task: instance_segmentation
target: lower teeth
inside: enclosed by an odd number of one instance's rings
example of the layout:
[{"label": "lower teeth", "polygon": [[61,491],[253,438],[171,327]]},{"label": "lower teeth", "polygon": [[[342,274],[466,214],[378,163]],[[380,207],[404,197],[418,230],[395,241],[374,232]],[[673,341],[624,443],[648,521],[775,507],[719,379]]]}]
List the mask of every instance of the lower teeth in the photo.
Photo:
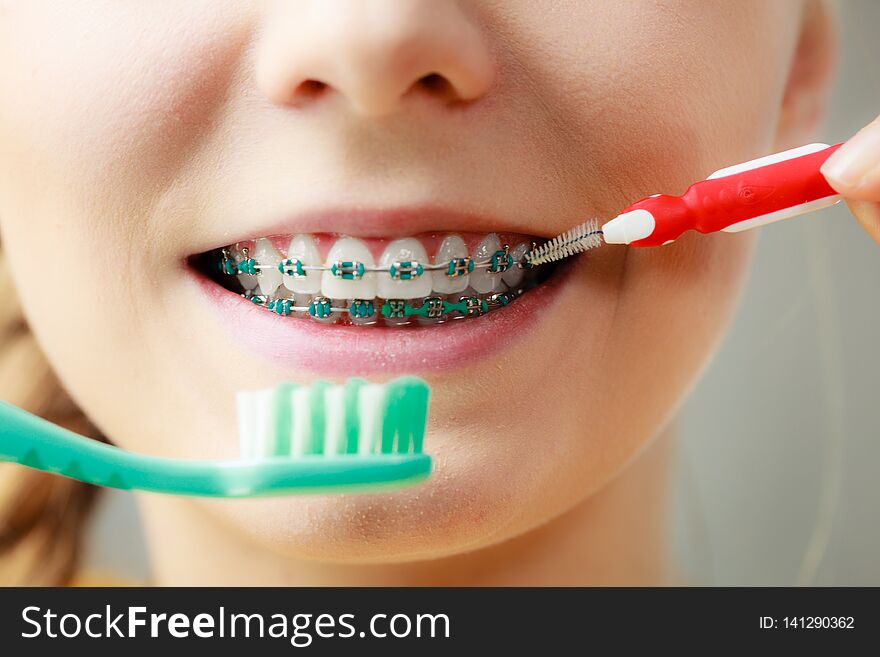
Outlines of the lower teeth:
[{"label": "lower teeth", "polygon": [[520,289],[486,295],[451,295],[427,297],[420,299],[331,300],[320,296],[314,296],[306,302],[300,299],[256,294],[252,292],[241,292],[242,297],[280,316],[308,318],[320,322],[364,326],[379,326],[432,325],[470,317],[478,317],[507,305],[526,290]]}]

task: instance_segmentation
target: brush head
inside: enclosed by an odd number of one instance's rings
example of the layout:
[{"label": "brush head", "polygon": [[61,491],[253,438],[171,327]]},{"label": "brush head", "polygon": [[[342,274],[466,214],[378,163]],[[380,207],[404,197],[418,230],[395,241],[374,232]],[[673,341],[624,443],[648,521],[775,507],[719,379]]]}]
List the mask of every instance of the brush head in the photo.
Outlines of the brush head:
[{"label": "brush head", "polygon": [[243,392],[238,394],[239,430],[242,458],[250,461],[277,457],[298,458],[351,456],[366,459],[388,455],[421,454],[426,424],[430,387],[418,377],[401,377],[384,384],[375,384],[353,377],[341,385],[318,381],[308,386],[284,382],[271,389]]},{"label": "brush head", "polygon": [[604,243],[601,229],[597,220],[593,219],[583,223],[542,244],[526,254],[525,259],[529,265],[534,266],[552,262],[578,254],[599,246]]}]

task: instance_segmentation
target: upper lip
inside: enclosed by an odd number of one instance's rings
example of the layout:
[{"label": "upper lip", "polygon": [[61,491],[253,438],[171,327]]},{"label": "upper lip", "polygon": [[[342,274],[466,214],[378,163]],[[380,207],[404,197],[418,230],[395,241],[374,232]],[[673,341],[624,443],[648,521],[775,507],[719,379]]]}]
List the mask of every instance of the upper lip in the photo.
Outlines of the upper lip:
[{"label": "upper lip", "polygon": [[504,232],[535,236],[534,227],[521,220],[504,219],[493,216],[433,206],[409,206],[411,207],[378,208],[343,207],[302,212],[282,218],[248,224],[239,224],[234,231],[224,231],[221,243],[216,236],[199,248],[198,253],[228,245],[261,237],[302,233],[336,233],[359,237],[382,237],[393,238],[417,235],[426,232]]}]

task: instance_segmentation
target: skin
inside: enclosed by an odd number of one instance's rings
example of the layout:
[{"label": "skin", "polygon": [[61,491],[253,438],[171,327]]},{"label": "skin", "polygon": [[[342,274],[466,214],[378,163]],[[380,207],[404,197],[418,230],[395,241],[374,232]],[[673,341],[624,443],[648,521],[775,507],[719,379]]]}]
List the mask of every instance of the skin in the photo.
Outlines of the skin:
[{"label": "skin", "polygon": [[[30,324],[63,382],[82,408],[115,443],[132,451],[188,458],[231,457],[237,448],[232,402],[236,389],[309,378],[266,363],[230,343],[182,273],[184,256],[222,244],[224,234],[281,214],[349,204],[383,207],[431,204],[494,217],[491,229],[550,237],[589,216],[608,217],[651,192],[676,193],[723,165],[808,142],[822,111],[833,45],[824,6],[817,2],[605,0],[597,2],[375,0],[143,3],[0,0],[0,232]],[[554,309],[530,332],[501,353],[459,371],[430,375],[434,396],[426,445],[437,461],[437,473],[422,487],[380,494],[208,502],[140,495],[158,584],[656,583],[669,580],[663,552],[671,418],[720,340],[740,293],[753,235],[684,236],[661,249],[603,248],[578,261]],[[419,84],[430,73],[441,84]]]},{"label": "skin", "polygon": [[876,243],[880,244],[880,116],[846,143],[826,161],[822,171],[826,178],[835,189],[844,196],[850,209],[861,225]]}]

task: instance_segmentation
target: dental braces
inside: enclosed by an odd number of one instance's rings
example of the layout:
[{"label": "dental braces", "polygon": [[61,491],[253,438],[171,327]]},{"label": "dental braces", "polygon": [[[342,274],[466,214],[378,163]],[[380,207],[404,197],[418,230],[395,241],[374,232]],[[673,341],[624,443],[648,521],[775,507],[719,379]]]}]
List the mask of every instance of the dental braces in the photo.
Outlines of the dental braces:
[{"label": "dental braces", "polygon": [[360,280],[367,272],[387,273],[392,280],[416,280],[427,272],[444,271],[449,278],[457,278],[470,274],[476,269],[485,269],[494,274],[501,274],[514,267],[528,269],[533,266],[528,260],[528,251],[521,260],[514,262],[509,245],[505,243],[502,248],[496,251],[486,260],[476,261],[470,257],[454,258],[445,263],[425,264],[414,260],[396,261],[385,267],[366,265],[362,262],[338,260],[330,264],[318,265],[308,265],[295,258],[284,258],[277,264],[261,264],[249,255],[249,250],[246,246],[241,249],[242,259],[237,261],[226,248],[222,249],[218,267],[220,272],[227,275],[259,275],[265,270],[277,269],[283,275],[299,278],[305,277],[311,271],[323,272],[328,270],[334,277],[344,280]]},{"label": "dental braces", "polygon": [[336,314],[359,320],[369,320],[381,316],[387,319],[404,319],[412,317],[421,317],[429,319],[458,319],[481,316],[492,310],[506,306],[523,293],[523,288],[494,293],[485,298],[463,295],[456,301],[434,296],[425,298],[420,304],[415,305],[404,299],[387,299],[379,307],[370,299],[353,299],[348,306],[333,306],[331,299],[323,296],[315,296],[308,305],[296,305],[293,299],[256,294],[249,292],[241,293],[242,297],[281,316],[306,315],[316,319],[326,319]]}]

